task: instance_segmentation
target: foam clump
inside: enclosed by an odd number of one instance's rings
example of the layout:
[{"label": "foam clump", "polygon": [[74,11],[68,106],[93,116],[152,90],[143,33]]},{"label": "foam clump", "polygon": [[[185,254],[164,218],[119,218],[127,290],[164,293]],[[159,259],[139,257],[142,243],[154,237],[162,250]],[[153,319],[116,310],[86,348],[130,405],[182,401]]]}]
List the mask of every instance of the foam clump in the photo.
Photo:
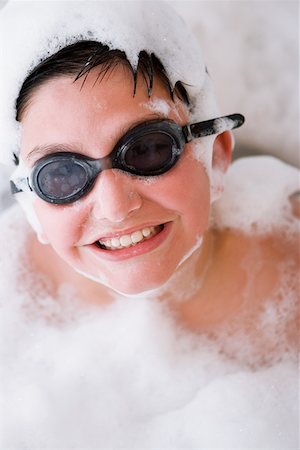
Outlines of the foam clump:
[{"label": "foam clump", "polygon": [[[251,349],[246,341],[238,339],[238,345],[247,363],[225,355],[218,342],[204,335],[191,333],[178,327],[164,305],[141,296],[137,299],[121,298],[103,309],[92,308],[86,309],[80,306],[71,288],[62,287],[57,298],[51,297],[48,283],[38,274],[32,273],[26,251],[26,239],[29,228],[20,210],[15,206],[1,215],[0,249],[7,257],[0,259],[0,318],[2,327],[0,338],[1,400],[0,422],[2,427],[0,447],[13,449],[28,448],[83,448],[87,450],[94,448],[166,449],[183,448],[187,449],[230,448],[248,449],[253,448],[280,449],[297,447],[297,417],[296,402],[298,387],[297,364],[295,358],[284,352],[276,359],[253,369],[251,365]],[[275,327],[282,318],[273,311],[262,322],[261,326]]]},{"label": "foam clump", "polygon": [[297,220],[291,220],[291,206],[288,200],[289,195],[299,190],[299,170],[292,166],[288,165],[273,157],[267,156],[240,158],[233,163],[225,177],[224,194],[214,205],[213,216],[215,225],[220,228],[227,227],[240,230],[246,233],[267,233],[271,231],[275,228],[279,228],[292,231],[297,231]]},{"label": "foam clump", "polygon": [[[11,163],[12,151],[16,151],[18,145],[16,141],[17,129],[15,121],[15,101],[23,81],[31,69],[41,61],[65,46],[79,40],[96,40],[106,44],[111,48],[117,48],[125,51],[130,62],[135,68],[140,50],[152,51],[161,59],[173,84],[178,80],[184,81],[198,92],[202,87],[205,75],[205,67],[197,41],[187,29],[182,19],[165,2],[90,2],[86,1],[46,2],[28,2],[10,1],[0,10],[0,50],[1,58],[5,63],[5,68],[0,75],[0,129],[1,161],[7,164]],[[203,110],[209,114],[208,105],[203,105]]]}]

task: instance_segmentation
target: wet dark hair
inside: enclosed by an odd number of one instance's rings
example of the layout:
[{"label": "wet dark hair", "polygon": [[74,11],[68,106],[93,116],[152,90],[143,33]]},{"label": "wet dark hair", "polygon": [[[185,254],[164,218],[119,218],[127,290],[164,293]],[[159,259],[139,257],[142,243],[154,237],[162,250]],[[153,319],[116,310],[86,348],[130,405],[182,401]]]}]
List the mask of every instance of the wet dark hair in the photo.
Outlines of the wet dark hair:
[{"label": "wet dark hair", "polygon": [[37,88],[47,81],[60,76],[70,76],[74,75],[74,82],[82,77],[84,83],[88,75],[93,68],[99,67],[99,71],[97,79],[101,80],[118,65],[122,64],[128,68],[132,74],[133,82],[133,94],[135,96],[138,74],[142,75],[145,81],[147,88],[149,97],[151,96],[153,87],[154,77],[158,77],[168,91],[173,101],[175,95],[186,104],[190,104],[189,98],[186,89],[181,81],[177,81],[173,87],[163,65],[154,53],[150,54],[143,50],[139,54],[137,69],[133,68],[126,56],[125,52],[117,49],[111,49],[107,46],[95,41],[79,41],[63,48],[53,55],[43,60],[32,70],[23,83],[16,101],[16,120],[20,122],[31,97]]}]

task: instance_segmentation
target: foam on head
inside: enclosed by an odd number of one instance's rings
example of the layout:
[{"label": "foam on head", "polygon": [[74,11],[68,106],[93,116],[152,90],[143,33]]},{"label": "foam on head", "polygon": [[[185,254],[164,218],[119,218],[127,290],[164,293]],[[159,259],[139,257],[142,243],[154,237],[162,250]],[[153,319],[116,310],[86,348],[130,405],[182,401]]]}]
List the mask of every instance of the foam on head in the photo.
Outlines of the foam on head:
[{"label": "foam on head", "polygon": [[15,112],[15,101],[24,79],[37,64],[62,48],[79,40],[94,40],[107,44],[110,48],[123,50],[134,68],[137,64],[139,52],[143,50],[156,54],[162,62],[173,85],[179,80],[187,84],[194,109],[193,113],[198,121],[211,118],[217,113],[214,95],[211,90],[203,59],[196,39],[188,30],[182,20],[166,2],[105,2],[69,1],[27,2],[10,1],[2,9],[0,15],[0,49],[1,59],[5,69],[0,73],[0,96],[1,100],[0,111],[0,145],[1,149],[0,162],[7,164],[12,163],[12,151],[17,151]]}]

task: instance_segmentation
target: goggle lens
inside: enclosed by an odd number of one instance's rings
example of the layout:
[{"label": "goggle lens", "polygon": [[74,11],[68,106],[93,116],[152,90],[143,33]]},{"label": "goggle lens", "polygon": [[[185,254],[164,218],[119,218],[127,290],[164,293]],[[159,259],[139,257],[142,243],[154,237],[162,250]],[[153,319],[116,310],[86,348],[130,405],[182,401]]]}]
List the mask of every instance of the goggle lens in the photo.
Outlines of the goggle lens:
[{"label": "goggle lens", "polygon": [[123,170],[126,170],[126,166],[132,172],[138,174],[142,172],[146,176],[150,176],[154,173],[155,174],[165,168],[168,170],[169,165],[173,158],[173,148],[175,147],[175,143],[171,136],[157,132],[138,138],[126,151],[124,155],[124,160],[125,166]]},{"label": "goggle lens", "polygon": [[88,181],[88,174],[84,167],[77,162],[74,158],[68,158],[64,157],[57,161],[52,161],[42,167],[38,172],[36,176],[36,182],[39,189],[43,194],[46,197],[53,200],[60,199],[66,199],[71,198],[79,192],[81,191]]}]

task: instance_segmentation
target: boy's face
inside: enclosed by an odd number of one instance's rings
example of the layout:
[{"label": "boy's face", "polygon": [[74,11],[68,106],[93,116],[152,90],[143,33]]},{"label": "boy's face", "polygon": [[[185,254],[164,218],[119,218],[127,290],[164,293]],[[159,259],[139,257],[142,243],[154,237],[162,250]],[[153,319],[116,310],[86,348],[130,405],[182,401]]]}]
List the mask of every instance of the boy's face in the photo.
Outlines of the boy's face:
[{"label": "boy's face", "polygon": [[[105,170],[99,175],[91,192],[76,202],[66,205],[52,205],[36,197],[33,205],[43,231],[43,236],[59,256],[75,269],[124,294],[133,294],[156,288],[166,282],[181,262],[197,244],[207,228],[210,206],[209,179],[201,163],[194,158],[191,144],[187,144],[177,165],[165,174],[147,179],[133,176],[118,170]],[[74,83],[72,78],[62,77],[48,82],[35,92],[22,121],[21,159],[30,167],[44,154],[31,151],[36,147],[56,144],[58,148],[67,146],[69,150],[94,158],[100,158],[109,154],[117,142],[133,124],[157,118],[168,118],[182,125],[188,123],[187,110],[180,101],[171,101],[169,94],[157,79],[154,83],[153,94],[149,100],[144,82],[139,76],[136,96],[133,97],[132,77],[124,67],[120,66],[101,81],[94,84],[98,74],[97,69],[91,72],[82,88],[82,80]],[[118,239],[126,244],[129,235],[133,240],[133,235],[142,241],[128,247],[115,250],[99,248],[96,242]]]}]

